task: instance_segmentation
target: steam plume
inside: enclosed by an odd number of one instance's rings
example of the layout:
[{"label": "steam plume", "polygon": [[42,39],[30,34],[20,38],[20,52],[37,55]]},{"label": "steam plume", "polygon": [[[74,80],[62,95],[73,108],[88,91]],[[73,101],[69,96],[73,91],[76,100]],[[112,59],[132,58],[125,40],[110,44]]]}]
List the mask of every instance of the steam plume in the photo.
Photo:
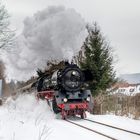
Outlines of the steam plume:
[{"label": "steam plume", "polygon": [[64,7],[60,6],[58,7],[52,6],[42,11],[37,12],[33,17],[27,17],[24,21],[24,27],[23,31],[20,36],[18,36],[16,40],[13,48],[11,52],[6,52],[3,56],[4,60],[6,64],[6,72],[7,76],[11,79],[21,80],[25,80],[27,79],[34,74],[36,69],[39,68],[43,68],[48,60],[57,59],[55,60],[68,59],[70,60],[72,57],[80,48],[86,35],[85,24],[86,24],[83,18],[73,9],[65,9]]}]

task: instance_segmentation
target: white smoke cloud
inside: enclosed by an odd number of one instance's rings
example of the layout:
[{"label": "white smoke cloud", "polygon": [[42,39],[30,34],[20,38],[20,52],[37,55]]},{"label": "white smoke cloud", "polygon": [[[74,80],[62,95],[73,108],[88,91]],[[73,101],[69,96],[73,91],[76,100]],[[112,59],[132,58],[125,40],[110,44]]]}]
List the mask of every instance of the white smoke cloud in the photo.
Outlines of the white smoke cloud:
[{"label": "white smoke cloud", "polygon": [[56,59],[59,60],[64,59],[68,59],[70,60],[75,53],[79,50],[85,38],[87,33],[86,34],[85,26],[86,24],[83,18],[73,9],[65,9],[65,8],[61,6],[55,7],[57,6],[52,6],[42,11],[37,12],[33,17],[27,17],[24,21],[24,27],[23,31],[19,37],[17,39],[13,48],[9,54],[9,52],[5,52],[3,56],[4,60],[6,64],[6,74],[8,78],[18,80],[26,80],[36,72],[34,71],[38,68],[43,68],[48,60]]}]

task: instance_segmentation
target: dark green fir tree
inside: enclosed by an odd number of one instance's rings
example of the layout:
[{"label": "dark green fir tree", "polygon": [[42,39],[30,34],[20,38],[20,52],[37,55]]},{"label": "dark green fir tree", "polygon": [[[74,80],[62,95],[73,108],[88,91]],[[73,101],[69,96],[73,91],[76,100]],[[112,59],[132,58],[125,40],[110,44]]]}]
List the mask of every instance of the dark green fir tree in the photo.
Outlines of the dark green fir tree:
[{"label": "dark green fir tree", "polygon": [[115,74],[115,73],[113,65],[113,58],[112,49],[107,42],[104,37],[103,37],[99,27],[98,27],[97,23],[95,23],[91,26],[87,26],[88,35],[82,47],[84,54],[82,61],[80,63],[81,68],[84,69],[89,69],[91,72],[93,76],[92,81],[89,82],[89,86],[94,96],[100,93],[105,93],[106,89],[110,87],[115,81],[116,83]]}]

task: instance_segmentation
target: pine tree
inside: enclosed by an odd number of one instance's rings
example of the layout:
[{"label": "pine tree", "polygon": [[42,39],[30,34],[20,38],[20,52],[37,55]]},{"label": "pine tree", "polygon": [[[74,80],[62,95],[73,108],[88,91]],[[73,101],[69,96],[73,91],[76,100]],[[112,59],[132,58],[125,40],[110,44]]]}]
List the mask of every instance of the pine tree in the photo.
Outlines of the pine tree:
[{"label": "pine tree", "polygon": [[10,25],[9,20],[9,16],[7,10],[6,11],[5,6],[2,5],[0,1],[0,48],[3,48],[7,46],[11,46],[12,39],[14,35],[14,34],[9,28],[9,23]]},{"label": "pine tree", "polygon": [[95,23],[91,26],[87,26],[88,35],[82,47],[84,51],[84,56],[81,62],[80,63],[81,68],[84,69],[89,69],[91,72],[93,76],[93,78],[91,82],[89,82],[89,86],[93,94],[94,95],[100,93],[104,91],[108,88],[116,81],[115,78],[115,72],[113,68],[113,59],[112,50],[108,43],[105,40],[101,33],[100,29],[96,23]]}]

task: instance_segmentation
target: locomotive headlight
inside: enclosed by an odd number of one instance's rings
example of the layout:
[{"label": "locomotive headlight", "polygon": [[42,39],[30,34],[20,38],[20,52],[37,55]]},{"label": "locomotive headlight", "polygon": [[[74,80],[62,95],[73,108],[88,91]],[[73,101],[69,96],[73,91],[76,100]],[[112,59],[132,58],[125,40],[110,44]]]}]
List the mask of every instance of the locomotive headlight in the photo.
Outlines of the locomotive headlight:
[{"label": "locomotive headlight", "polygon": [[66,98],[64,98],[63,101],[66,102],[69,100]]},{"label": "locomotive headlight", "polygon": [[72,75],[76,75],[76,71],[72,71]]},{"label": "locomotive headlight", "polygon": [[85,100],[90,101],[90,97],[86,97],[88,98]]}]

